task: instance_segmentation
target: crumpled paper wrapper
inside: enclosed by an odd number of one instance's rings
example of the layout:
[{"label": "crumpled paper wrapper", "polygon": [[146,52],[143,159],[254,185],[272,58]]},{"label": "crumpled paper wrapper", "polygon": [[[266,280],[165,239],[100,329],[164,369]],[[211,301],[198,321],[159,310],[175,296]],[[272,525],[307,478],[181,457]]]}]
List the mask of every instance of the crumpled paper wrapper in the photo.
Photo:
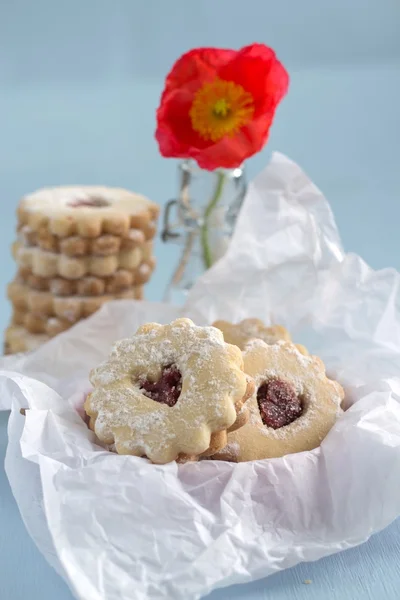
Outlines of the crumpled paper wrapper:
[{"label": "crumpled paper wrapper", "polygon": [[[28,530],[43,554],[64,578],[77,598],[87,600],[198,599],[213,589],[260,578],[303,561],[314,560],[363,542],[373,533],[385,527],[400,514],[400,318],[399,273],[389,269],[374,273],[358,256],[344,255],[329,204],[297,165],[277,153],[271,163],[251,185],[229,251],[194,287],[183,310],[160,304],[119,301],[105,306],[100,312],[56,338],[32,354],[4,359],[0,367],[0,401],[4,409],[12,405],[6,467],[11,486]],[[151,320],[166,322],[183,313],[199,323],[209,323],[218,317],[235,321],[252,316],[287,325],[296,339],[325,360],[329,374],[345,385],[347,409],[318,449],[277,459],[238,464],[207,461],[195,464],[155,466],[140,458],[112,455],[99,446],[79,415],[88,386],[87,371],[107,356],[113,340],[131,335],[141,323]],[[22,406],[31,408],[23,418],[17,409]]]}]

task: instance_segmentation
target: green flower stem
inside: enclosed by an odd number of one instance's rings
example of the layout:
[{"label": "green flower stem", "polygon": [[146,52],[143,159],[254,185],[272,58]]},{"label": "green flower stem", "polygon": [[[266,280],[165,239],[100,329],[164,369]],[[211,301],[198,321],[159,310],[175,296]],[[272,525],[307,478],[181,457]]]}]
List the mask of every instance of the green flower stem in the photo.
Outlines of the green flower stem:
[{"label": "green flower stem", "polygon": [[209,219],[213,211],[221,198],[226,177],[224,171],[218,171],[217,176],[217,183],[212,197],[206,207],[200,233],[201,244],[203,256],[203,261],[206,268],[207,269],[211,267],[213,263],[212,255],[209,240]]}]

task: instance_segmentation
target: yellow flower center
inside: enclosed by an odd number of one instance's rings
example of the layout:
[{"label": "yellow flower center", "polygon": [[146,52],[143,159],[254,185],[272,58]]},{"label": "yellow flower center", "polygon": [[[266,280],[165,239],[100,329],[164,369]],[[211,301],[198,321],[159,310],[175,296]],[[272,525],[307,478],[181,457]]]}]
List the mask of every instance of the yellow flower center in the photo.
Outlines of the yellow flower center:
[{"label": "yellow flower center", "polygon": [[204,139],[216,142],[226,136],[233,136],[252,119],[254,112],[254,97],[240,85],[230,81],[218,79],[206,83],[196,92],[189,112],[193,129]]}]

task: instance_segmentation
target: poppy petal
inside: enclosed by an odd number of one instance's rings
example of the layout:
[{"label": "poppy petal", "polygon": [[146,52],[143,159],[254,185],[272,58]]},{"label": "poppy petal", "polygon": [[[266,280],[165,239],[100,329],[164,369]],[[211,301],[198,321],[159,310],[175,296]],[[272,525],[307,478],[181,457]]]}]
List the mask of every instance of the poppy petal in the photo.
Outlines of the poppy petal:
[{"label": "poppy petal", "polygon": [[260,53],[254,55],[250,52],[242,54],[241,52],[228,64],[220,69],[219,75],[222,79],[231,80],[240,85],[253,96],[255,105],[255,119],[262,112],[275,109],[287,91],[288,87],[289,79],[288,73],[281,63],[277,60],[274,52],[270,48],[271,52],[265,52],[265,58],[261,58]]},{"label": "poppy petal", "polygon": [[161,154],[166,157],[191,158],[190,149],[192,147],[202,149],[210,143],[202,139],[192,127],[189,112],[192,103],[193,97],[191,93],[184,89],[178,89],[171,92],[165,97],[157,112],[157,127],[155,136],[159,144]]},{"label": "poppy petal", "polygon": [[166,79],[166,91],[179,86],[186,86],[194,81],[203,83],[210,80],[214,79],[218,70],[235,56],[236,52],[232,50],[212,48],[199,48],[190,51],[181,56],[174,64]]},{"label": "poppy petal", "polygon": [[[239,166],[246,159],[262,149],[267,139],[277,106],[287,91],[289,78],[284,66],[277,60],[274,50],[262,44],[253,44],[238,51],[213,48],[200,48],[189,51],[176,61],[167,78],[160,105],[157,111],[157,125],[156,136],[162,156],[195,159],[200,167],[210,170],[218,168],[233,168]],[[217,79],[221,79],[239,85],[252,96],[254,103],[254,112],[250,121],[243,125],[239,131],[233,135],[228,134],[216,141],[206,140],[194,130],[190,112],[197,91],[206,84]]]},{"label": "poppy petal", "polygon": [[217,168],[235,168],[241,165],[248,157],[261,150],[267,139],[271,123],[269,119],[265,117],[242,128],[234,137],[226,137],[216,143],[210,145],[201,151],[192,149],[192,156],[198,163],[200,167],[209,170],[213,170]]}]

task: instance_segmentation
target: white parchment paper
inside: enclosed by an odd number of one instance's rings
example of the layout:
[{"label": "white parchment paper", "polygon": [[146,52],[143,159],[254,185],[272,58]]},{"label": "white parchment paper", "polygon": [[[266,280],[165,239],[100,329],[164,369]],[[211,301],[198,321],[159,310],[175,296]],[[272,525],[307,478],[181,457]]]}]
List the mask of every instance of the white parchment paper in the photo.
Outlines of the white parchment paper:
[{"label": "white parchment paper", "polygon": [[[260,578],[303,561],[314,560],[360,543],[400,515],[400,274],[389,269],[374,273],[358,256],[344,254],[328,203],[299,167],[278,153],[267,168],[251,185],[228,254],[196,283],[183,310],[161,304],[121,301],[108,304],[91,317],[29,355],[6,358],[0,365],[0,407],[14,407],[10,419],[6,471],[25,524],[40,550],[64,578],[77,598],[87,600],[198,599],[215,588]],[[164,322],[184,313],[199,323],[208,323],[218,317],[233,320],[255,316],[289,326],[294,338],[325,359],[329,374],[338,378],[346,388],[348,409],[317,450],[277,459],[238,464],[207,461],[198,464],[154,466],[139,458],[113,455],[100,448],[78,413],[88,386],[87,371],[107,356],[113,340],[131,335],[140,324],[150,320]],[[20,406],[31,407],[25,418],[17,412]]]}]

